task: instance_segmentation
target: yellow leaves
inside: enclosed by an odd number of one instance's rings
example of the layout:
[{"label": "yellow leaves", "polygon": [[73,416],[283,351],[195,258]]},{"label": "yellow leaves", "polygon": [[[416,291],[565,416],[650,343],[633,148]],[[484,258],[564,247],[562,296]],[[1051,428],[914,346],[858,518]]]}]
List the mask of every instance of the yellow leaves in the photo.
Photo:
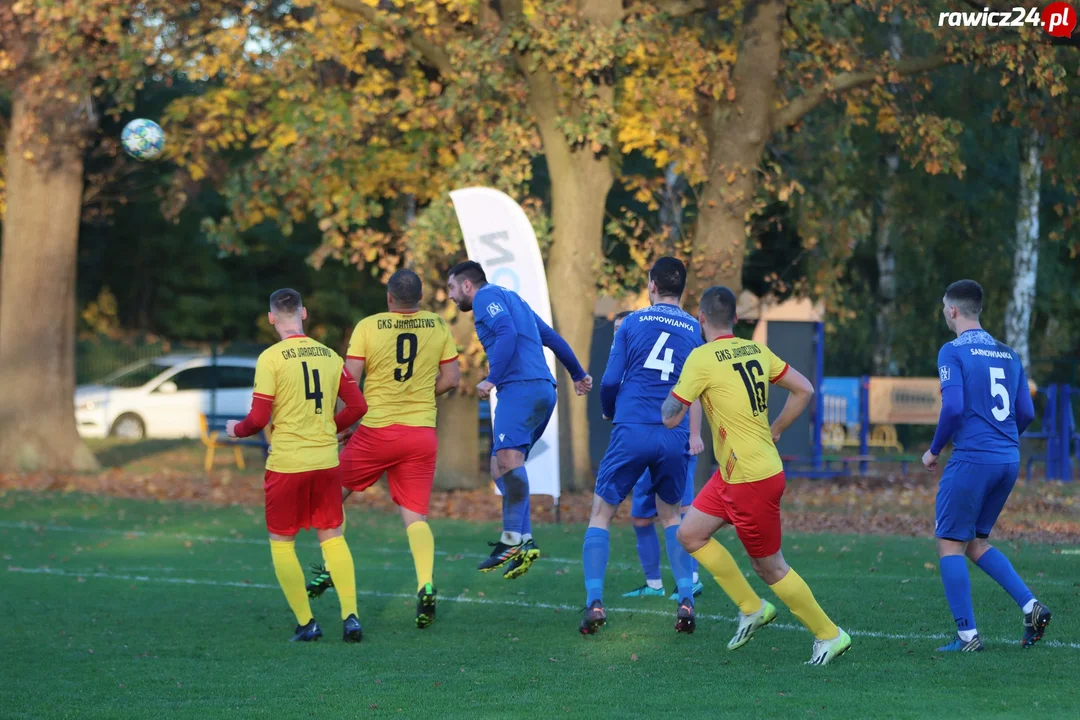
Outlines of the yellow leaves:
[{"label": "yellow leaves", "polygon": [[190,175],[193,181],[198,182],[206,176],[206,170],[201,164],[195,163],[190,163],[187,168]]},{"label": "yellow leaves", "polygon": [[892,134],[900,131],[900,125],[894,107],[890,106],[885,106],[878,109],[875,125],[875,130],[881,133]]},{"label": "yellow leaves", "polygon": [[275,134],[269,146],[269,150],[280,150],[289,147],[298,141],[299,135],[295,128],[290,126],[281,126]]}]

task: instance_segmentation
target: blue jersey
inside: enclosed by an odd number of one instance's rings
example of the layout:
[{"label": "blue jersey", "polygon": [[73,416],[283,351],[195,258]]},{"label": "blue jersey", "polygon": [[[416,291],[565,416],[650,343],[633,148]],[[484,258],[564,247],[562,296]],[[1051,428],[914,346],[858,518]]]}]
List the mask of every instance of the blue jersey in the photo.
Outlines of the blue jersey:
[{"label": "blue jersey", "polygon": [[488,357],[489,369],[487,380],[498,388],[506,383],[541,380],[556,384],[548,365],[544,353],[544,346],[550,347],[576,383],[587,375],[568,344],[549,326],[529,306],[517,293],[494,284],[486,284],[475,293],[473,301],[475,329]]},{"label": "blue jersey", "polygon": [[[678,380],[684,363],[692,350],[703,344],[699,322],[675,305],[658,304],[635,312],[626,317],[615,336],[601,385],[601,398],[604,415],[613,418],[614,423],[662,424],[661,407]],[[683,419],[681,426],[684,430],[688,428],[688,416]]]},{"label": "blue jersey", "polygon": [[1030,395],[1022,363],[1012,349],[996,340],[984,330],[968,330],[941,348],[938,355],[939,374],[943,395],[949,387],[960,387],[963,394],[963,413],[953,439],[953,459],[978,464],[1019,463],[1019,431],[1017,425],[1017,406],[1022,403],[1030,405]]}]

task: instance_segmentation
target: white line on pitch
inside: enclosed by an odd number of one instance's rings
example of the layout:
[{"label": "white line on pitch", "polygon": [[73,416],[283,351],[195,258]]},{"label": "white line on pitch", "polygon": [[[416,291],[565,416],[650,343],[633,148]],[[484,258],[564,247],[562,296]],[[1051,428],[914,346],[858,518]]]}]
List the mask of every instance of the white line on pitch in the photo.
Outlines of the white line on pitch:
[{"label": "white line on pitch", "polygon": [[[92,528],[22,522],[0,521],[0,527],[38,531],[52,531],[87,534],[95,534],[135,538],[170,539],[193,542],[239,544],[266,546],[269,541],[264,539],[195,535],[180,533],[170,534],[164,531],[151,532],[138,530],[124,530]],[[937,573],[924,575],[914,572],[910,575],[883,574],[877,573],[843,574],[814,573],[813,577],[828,580],[863,580],[870,579],[897,582],[917,580],[939,581]],[[1040,578],[1031,584],[1036,587],[1045,586],[1075,587],[1080,581],[1068,581]],[[480,559],[488,557],[487,555],[467,552],[438,551],[434,554],[442,557]],[[377,548],[364,548],[362,552],[370,552],[382,554],[409,554],[409,549]],[[542,555],[544,561],[568,565],[581,565],[580,559],[554,557]],[[638,564],[613,561],[608,563],[608,568],[626,570],[640,569]],[[302,544],[316,546],[314,540]],[[744,573],[748,578],[752,573]]]},{"label": "white line on pitch", "polygon": [[[187,585],[204,585],[208,586],[280,590],[279,586],[270,584],[207,580],[191,578],[164,578],[141,575],[121,575],[97,572],[91,573],[77,573],[51,568],[27,568],[8,566],[8,572],[69,577],[86,577],[126,581]],[[577,612],[581,610],[580,605],[557,604],[535,602],[485,599],[460,596],[442,596],[439,601],[483,605],[493,605]],[[949,639],[953,635],[939,634],[902,634],[855,630],[848,629],[848,633],[853,636],[892,640],[936,640]],[[670,618],[672,613],[657,610],[614,607],[606,607],[605,611],[617,613],[656,615]],[[408,594],[358,590],[357,596],[410,599],[416,596]],[[1040,643],[1046,646],[1073,649],[1080,649],[1080,643],[1045,640]],[[773,622],[769,627],[789,631],[806,632],[805,628],[800,625]],[[709,614],[698,614],[696,618],[733,623],[738,619],[725,616]],[[997,644],[1010,644],[1016,640],[990,639],[986,642]]]},{"label": "white line on pitch", "polygon": [[[16,522],[0,520],[0,528],[12,528],[22,530],[68,532],[121,536],[121,538],[148,538],[162,540],[179,540],[206,543],[226,543],[242,545],[267,545],[269,541],[253,538],[231,538],[227,535],[194,535],[182,532],[168,533],[163,530],[152,532],[144,530],[116,530],[109,528],[84,528],[61,525],[43,525],[36,522]],[[908,575],[873,573],[856,574],[814,573],[813,577],[825,580],[872,580],[895,582],[919,580],[936,582],[939,578],[938,573],[928,574],[915,573]],[[408,549],[387,547],[365,547],[363,552],[390,555],[409,554]],[[1039,578],[1032,586],[1049,585],[1059,587],[1075,587],[1079,582],[1064,580],[1051,580]],[[488,556],[475,553],[453,553],[445,551],[435,551],[435,555],[443,557],[482,559]],[[545,556],[541,559],[551,562],[557,562],[561,565],[581,565],[581,559]],[[638,570],[638,563],[611,561],[607,566],[614,570]],[[301,544],[316,545],[314,541]],[[752,573],[744,573],[749,579]]]}]

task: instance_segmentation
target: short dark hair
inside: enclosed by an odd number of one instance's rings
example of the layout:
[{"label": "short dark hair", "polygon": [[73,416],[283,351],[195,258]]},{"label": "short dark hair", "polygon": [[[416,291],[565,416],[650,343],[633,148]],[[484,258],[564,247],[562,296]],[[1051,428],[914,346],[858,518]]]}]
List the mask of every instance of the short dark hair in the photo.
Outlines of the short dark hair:
[{"label": "short dark hair", "polygon": [[703,293],[700,303],[701,312],[710,324],[717,328],[725,328],[733,326],[736,316],[737,299],[733,291],[723,286],[712,286]]},{"label": "short dark hair", "polygon": [[418,305],[423,295],[422,282],[419,276],[410,269],[402,269],[395,272],[390,278],[387,284],[387,290],[396,303],[407,306],[413,307]]},{"label": "short dark hair", "polygon": [[634,310],[625,310],[619,312],[614,316],[613,321],[616,321],[624,318],[631,314]]},{"label": "short dark hair", "polygon": [[975,281],[966,279],[955,282],[948,286],[945,296],[950,303],[958,308],[963,315],[970,318],[977,318],[981,312],[984,294],[981,285]]},{"label": "short dark hair", "polygon": [[270,297],[270,308],[272,312],[285,316],[290,316],[299,314],[303,305],[301,295],[296,291],[290,288],[282,288],[274,292]]},{"label": "short dark hair", "polygon": [[661,257],[655,261],[649,273],[649,278],[656,284],[657,292],[661,297],[681,297],[685,289],[687,273],[684,263],[675,257]]},{"label": "short dark hair", "polygon": [[471,260],[467,260],[456,265],[449,270],[448,277],[455,276],[462,280],[468,280],[475,285],[485,284],[487,281],[486,274],[479,263]]}]

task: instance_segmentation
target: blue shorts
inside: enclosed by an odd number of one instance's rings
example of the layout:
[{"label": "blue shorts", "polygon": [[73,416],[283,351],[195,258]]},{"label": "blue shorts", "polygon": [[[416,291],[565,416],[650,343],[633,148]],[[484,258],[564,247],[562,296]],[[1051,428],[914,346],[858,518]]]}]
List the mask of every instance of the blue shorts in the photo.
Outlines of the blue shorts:
[{"label": "blue shorts", "polygon": [[530,450],[543,434],[554,411],[557,400],[557,391],[553,384],[544,380],[510,382],[497,389],[497,400],[494,417],[492,455],[503,449],[519,449],[528,457]]},{"label": "blue shorts", "polygon": [[979,464],[951,459],[943,471],[936,500],[936,519],[935,534],[937,538],[963,542],[988,537],[1013,488],[1019,472],[1019,463]]},{"label": "blue shorts", "polygon": [[[655,494],[652,490],[652,484],[651,475],[646,471],[638,480],[633,488],[632,495],[631,517],[649,519],[657,516]],[[697,464],[697,456],[688,456],[687,479],[681,503],[683,507],[691,505],[694,498],[694,480]]]},{"label": "blue shorts", "polygon": [[598,470],[595,493],[611,505],[619,505],[631,491],[644,472],[648,471],[652,479],[650,491],[666,503],[675,505],[682,502],[687,484],[687,464],[690,456],[686,452],[689,434],[684,428],[668,429],[661,425],[620,423],[614,426],[609,445]]}]

